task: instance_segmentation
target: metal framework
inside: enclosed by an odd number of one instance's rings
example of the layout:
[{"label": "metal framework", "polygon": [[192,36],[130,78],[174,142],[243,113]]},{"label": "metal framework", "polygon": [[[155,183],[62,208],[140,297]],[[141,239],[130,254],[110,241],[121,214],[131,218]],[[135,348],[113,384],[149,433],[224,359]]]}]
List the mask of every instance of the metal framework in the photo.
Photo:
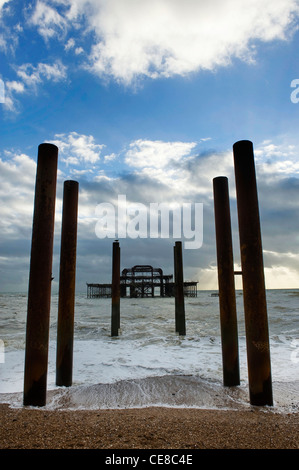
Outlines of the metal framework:
[{"label": "metal framework", "polygon": [[[164,275],[162,268],[154,268],[149,265],[137,265],[130,268],[123,269],[120,279],[120,296],[123,297],[138,298],[153,297],[157,296],[162,297],[175,297],[175,284],[172,280],[174,275]],[[111,284],[87,284],[87,297],[90,298],[111,297]],[[197,297],[197,281],[191,282],[184,282],[184,295],[190,297]],[[155,294],[158,289],[159,295]]]}]

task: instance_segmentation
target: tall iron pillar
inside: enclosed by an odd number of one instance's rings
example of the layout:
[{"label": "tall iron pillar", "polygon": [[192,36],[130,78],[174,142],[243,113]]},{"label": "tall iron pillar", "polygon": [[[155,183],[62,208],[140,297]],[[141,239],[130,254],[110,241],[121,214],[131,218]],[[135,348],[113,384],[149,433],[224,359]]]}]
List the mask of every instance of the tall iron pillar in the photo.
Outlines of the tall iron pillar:
[{"label": "tall iron pillar", "polygon": [[239,361],[238,338],[237,316],[235,290],[234,273],[233,250],[231,228],[231,222],[229,196],[228,179],[221,176],[213,179],[214,204],[215,218],[216,239],[218,274],[219,296],[220,318],[222,349],[223,375],[223,381],[225,386],[235,386],[240,384]]},{"label": "tall iron pillar", "polygon": [[79,185],[77,181],[64,181],[62,224],[60,260],[59,295],[58,314],[57,339],[56,368],[56,384],[60,386],[72,386],[74,321],[75,299],[76,261],[77,237],[78,192]]},{"label": "tall iron pillar", "polygon": [[233,147],[238,215],[243,285],[243,292],[245,319],[250,402],[254,406],[273,405],[271,368],[267,310],[262,245],[256,177],[253,148],[252,142],[244,140],[236,142]]},{"label": "tall iron pillar", "polygon": [[113,242],[112,263],[112,301],[111,324],[111,336],[118,336],[120,327],[120,249],[118,240]]},{"label": "tall iron pillar", "polygon": [[37,170],[36,175],[34,209],[32,235],[27,312],[24,381],[23,401],[25,406],[44,406],[46,402],[49,329],[51,293],[52,266],[56,189],[58,154],[58,149],[54,144],[44,143],[38,146]]},{"label": "tall iron pillar", "polygon": [[182,251],[182,242],[176,241],[174,248],[174,263],[175,285],[175,326],[176,332],[180,335],[186,335],[185,313],[184,294],[183,264]]}]

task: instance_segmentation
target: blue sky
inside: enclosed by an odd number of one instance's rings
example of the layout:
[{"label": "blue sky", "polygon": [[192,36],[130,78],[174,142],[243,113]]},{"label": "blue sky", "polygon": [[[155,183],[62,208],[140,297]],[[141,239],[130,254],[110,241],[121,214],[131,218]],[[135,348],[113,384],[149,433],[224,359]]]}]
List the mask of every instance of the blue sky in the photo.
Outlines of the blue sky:
[{"label": "blue sky", "polygon": [[[111,277],[111,239],[99,239],[95,233],[97,205],[104,202],[116,203],[118,194],[125,195],[129,203],[197,203],[203,203],[203,245],[199,250],[184,250],[185,279],[199,280],[199,287],[217,289],[212,179],[222,174],[229,178],[236,268],[240,263],[233,166],[232,146],[237,140],[248,139],[254,144],[258,182],[266,280],[268,288],[299,287],[298,240],[299,103],[291,101],[291,81],[299,78],[298,33],[299,2],[292,0],[228,0],[204,2],[199,0],[36,0],[24,3],[18,0],[0,0],[0,76],[5,94],[0,103],[0,179],[1,215],[0,268],[1,290],[27,290],[37,149],[41,142],[54,142],[59,148],[59,156],[53,269],[55,290],[58,286],[62,196],[63,180],[76,179],[80,185],[78,232],[77,289],[85,291],[85,282],[108,282]],[[173,273],[172,248],[175,239],[132,238],[121,239],[123,269],[139,263],[160,266],[168,273]]]}]

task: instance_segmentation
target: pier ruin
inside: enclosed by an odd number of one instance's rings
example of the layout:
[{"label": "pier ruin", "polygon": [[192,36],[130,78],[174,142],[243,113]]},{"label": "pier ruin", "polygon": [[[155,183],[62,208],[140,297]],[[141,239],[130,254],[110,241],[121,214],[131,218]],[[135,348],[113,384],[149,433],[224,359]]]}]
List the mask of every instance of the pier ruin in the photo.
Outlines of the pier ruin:
[{"label": "pier ruin", "polygon": [[[127,297],[132,298],[161,297],[175,297],[175,284],[172,274],[164,274],[162,268],[154,268],[149,265],[137,265],[130,268],[123,269],[120,278],[120,296],[123,298]],[[110,298],[112,291],[112,283],[87,283],[87,298],[99,298],[103,297]],[[188,282],[184,282],[184,295],[187,297],[197,297],[197,281],[192,281]]]}]

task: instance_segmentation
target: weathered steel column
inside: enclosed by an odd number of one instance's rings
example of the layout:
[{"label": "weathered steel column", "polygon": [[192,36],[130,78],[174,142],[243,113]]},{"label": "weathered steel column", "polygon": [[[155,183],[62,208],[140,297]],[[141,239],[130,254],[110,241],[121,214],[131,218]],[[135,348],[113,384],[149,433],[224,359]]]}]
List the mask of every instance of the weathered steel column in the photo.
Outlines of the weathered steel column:
[{"label": "weathered steel column", "polygon": [[175,331],[180,335],[186,335],[185,313],[184,294],[183,268],[182,246],[182,242],[176,241],[174,249],[174,263],[175,285]]},{"label": "weathered steel column", "polygon": [[79,185],[77,181],[68,180],[64,182],[63,202],[62,223],[61,240],[60,263],[59,294],[57,337],[56,370],[56,384],[60,386],[72,386],[73,353],[74,316],[75,304],[76,257],[77,241],[78,191]]},{"label": "weathered steel column", "polygon": [[238,141],[233,146],[239,226],[241,259],[243,278],[243,291],[246,333],[250,401],[252,405],[273,405],[270,353],[266,298],[260,220],[254,158],[252,141]]},{"label": "weathered steel column", "polygon": [[118,336],[120,327],[120,252],[119,241],[113,242],[113,246],[112,273],[112,305],[111,326],[111,336]]},{"label": "weathered steel column", "polygon": [[25,357],[24,384],[23,402],[25,406],[44,406],[46,402],[48,355],[49,326],[51,293],[52,260],[53,250],[54,228],[58,151],[55,145],[45,143],[38,146],[38,153],[32,235],[27,314]]},{"label": "weathered steel column", "polygon": [[235,386],[240,384],[239,363],[238,338],[237,316],[235,292],[234,271],[233,252],[231,226],[228,181],[227,177],[218,177],[213,179],[214,204],[215,216],[216,239],[218,274],[219,295],[220,317],[222,349],[223,375],[224,386]]}]

